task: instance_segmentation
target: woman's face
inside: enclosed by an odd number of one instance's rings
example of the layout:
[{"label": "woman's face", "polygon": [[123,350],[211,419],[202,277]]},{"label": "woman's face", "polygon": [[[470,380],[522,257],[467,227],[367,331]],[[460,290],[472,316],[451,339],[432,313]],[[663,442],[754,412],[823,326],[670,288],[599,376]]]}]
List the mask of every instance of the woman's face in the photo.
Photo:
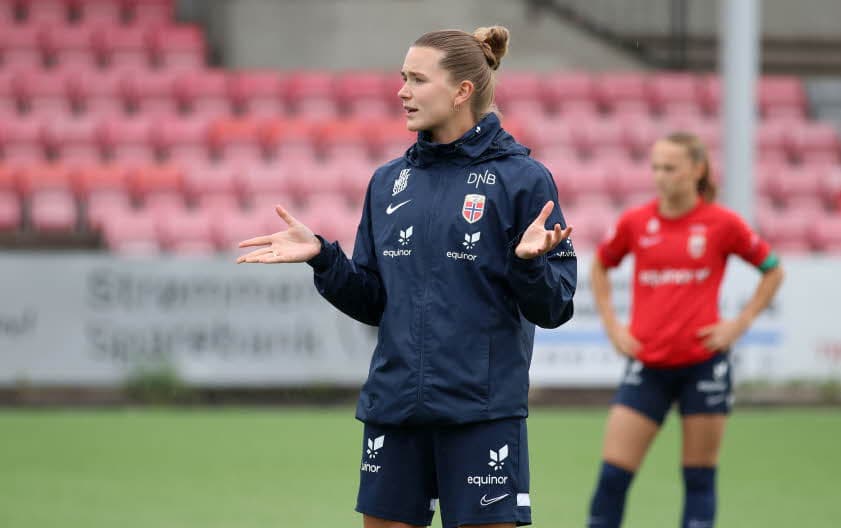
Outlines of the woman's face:
[{"label": "woman's face", "polygon": [[413,46],[409,48],[401,72],[404,83],[398,94],[403,103],[407,119],[407,128],[412,131],[431,131],[441,127],[455,115],[454,106],[458,98],[459,87],[451,82],[449,73],[440,67],[443,52],[434,48]]},{"label": "woman's face", "polygon": [[687,147],[667,140],[658,140],[653,147],[651,154],[651,161],[656,187],[661,198],[672,200],[690,198],[697,193],[697,185],[703,173],[704,163],[693,161],[690,156]]}]

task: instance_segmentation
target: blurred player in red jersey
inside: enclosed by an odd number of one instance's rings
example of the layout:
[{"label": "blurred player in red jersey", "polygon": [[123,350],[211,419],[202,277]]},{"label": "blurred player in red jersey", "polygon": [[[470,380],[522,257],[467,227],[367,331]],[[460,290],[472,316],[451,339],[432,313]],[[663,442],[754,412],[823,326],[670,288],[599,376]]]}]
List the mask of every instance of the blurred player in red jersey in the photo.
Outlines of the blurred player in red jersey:
[{"label": "blurred player in red jersey", "polygon": [[[588,528],[613,528],[621,525],[627,489],[672,404],[677,401],[682,420],[682,459],[685,494],[682,528],[712,528],[716,509],[715,472],[727,416],[732,406],[731,368],[728,353],[730,346],[746,331],[755,317],[770,303],[783,278],[783,272],[769,246],[735,213],[713,203],[717,191],[710,177],[706,149],[694,135],[676,132],[654,143],[651,158],[658,199],[624,213],[593,259],[591,278],[595,301],[609,338],[617,350],[630,359],[608,417],[603,448],[603,462],[591,504]],[[718,294],[728,255],[735,254],[758,268],[762,276],[753,296],[736,318],[722,321],[718,313]],[[626,326],[617,319],[611,301],[608,269],[616,267],[629,252],[635,256],[631,326]]]}]

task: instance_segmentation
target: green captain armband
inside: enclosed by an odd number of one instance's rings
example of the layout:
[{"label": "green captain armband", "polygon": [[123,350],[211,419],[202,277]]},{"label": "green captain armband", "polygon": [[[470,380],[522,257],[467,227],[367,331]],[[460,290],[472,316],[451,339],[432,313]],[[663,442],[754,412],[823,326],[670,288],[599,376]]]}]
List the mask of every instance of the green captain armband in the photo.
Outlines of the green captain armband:
[{"label": "green captain armband", "polygon": [[779,265],[779,259],[777,255],[772,251],[766,258],[758,267],[759,270],[764,273],[775,268]]}]

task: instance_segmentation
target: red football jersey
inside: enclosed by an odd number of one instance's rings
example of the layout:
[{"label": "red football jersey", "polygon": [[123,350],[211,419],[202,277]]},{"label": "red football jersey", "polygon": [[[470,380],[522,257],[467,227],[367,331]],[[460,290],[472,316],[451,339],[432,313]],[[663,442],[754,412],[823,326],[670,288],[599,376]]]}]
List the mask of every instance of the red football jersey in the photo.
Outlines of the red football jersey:
[{"label": "red football jersey", "polygon": [[714,354],[703,345],[703,340],[697,337],[698,330],[719,320],[718,295],[728,255],[733,254],[758,267],[769,257],[770,248],[737,214],[718,205],[701,200],[691,211],[678,218],[666,218],[660,215],[656,200],[643,206],[629,210],[622,215],[615,228],[597,250],[597,256],[605,267],[610,268],[619,264],[626,254],[633,253],[635,260],[634,266],[630,331],[643,345],[637,356],[644,364],[659,367],[672,367],[693,364],[706,360]]}]

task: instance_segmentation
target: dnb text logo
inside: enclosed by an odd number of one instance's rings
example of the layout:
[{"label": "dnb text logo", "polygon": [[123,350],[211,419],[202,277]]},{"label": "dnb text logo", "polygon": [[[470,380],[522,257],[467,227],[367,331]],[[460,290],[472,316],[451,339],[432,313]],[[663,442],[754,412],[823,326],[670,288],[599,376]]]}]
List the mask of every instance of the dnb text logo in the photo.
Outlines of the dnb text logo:
[{"label": "dnb text logo", "polygon": [[382,435],[373,439],[369,438],[367,440],[367,446],[366,453],[370,459],[375,459],[377,455],[379,450],[383,447],[384,443],[384,435]]},{"label": "dnb text logo", "polygon": [[488,464],[490,466],[496,471],[500,469],[504,466],[504,460],[507,459],[509,449],[507,444],[503,446],[497,451],[490,449],[490,460]]}]

